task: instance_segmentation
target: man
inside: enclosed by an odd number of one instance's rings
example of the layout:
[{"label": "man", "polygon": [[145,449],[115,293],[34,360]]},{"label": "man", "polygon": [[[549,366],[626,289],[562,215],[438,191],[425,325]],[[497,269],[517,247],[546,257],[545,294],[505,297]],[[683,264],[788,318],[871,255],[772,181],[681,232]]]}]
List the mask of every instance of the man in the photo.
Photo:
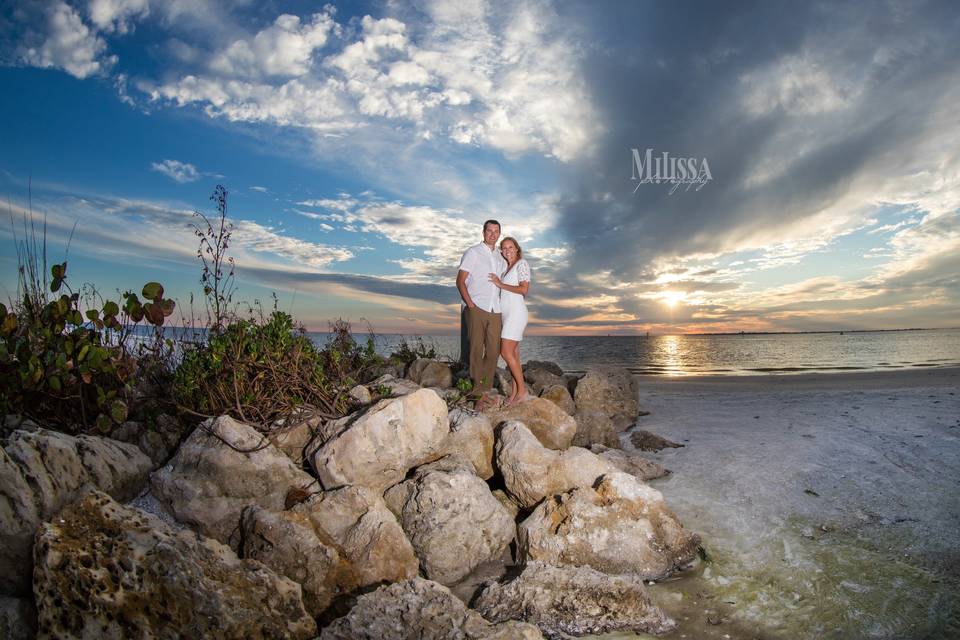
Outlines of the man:
[{"label": "man", "polygon": [[469,346],[469,368],[475,394],[479,397],[492,388],[499,353],[502,322],[499,289],[489,280],[489,274],[501,275],[508,265],[496,246],[501,228],[497,220],[487,220],[483,227],[483,241],[471,247],[463,254],[457,277],[457,287],[466,307],[462,315],[466,323]]}]

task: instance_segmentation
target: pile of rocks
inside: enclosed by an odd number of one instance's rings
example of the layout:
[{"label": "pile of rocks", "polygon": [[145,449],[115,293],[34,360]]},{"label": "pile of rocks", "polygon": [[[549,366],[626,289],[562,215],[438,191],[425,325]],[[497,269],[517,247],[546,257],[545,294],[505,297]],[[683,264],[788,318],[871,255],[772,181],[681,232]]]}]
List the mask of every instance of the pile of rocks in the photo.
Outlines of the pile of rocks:
[{"label": "pile of rocks", "polygon": [[[307,423],[269,440],[252,427],[224,415],[197,428],[161,468],[137,446],[143,439],[131,428],[130,443],[34,430],[14,430],[6,439],[0,461],[5,510],[0,509],[0,590],[0,624],[31,637],[34,623],[41,637],[187,636],[329,638],[551,638],[615,631],[665,633],[675,625],[650,599],[643,581],[661,579],[696,559],[700,538],[683,528],[660,494],[644,482],[667,472],[660,465],[614,448],[639,411],[636,386],[626,371],[593,369],[580,377],[568,376],[552,363],[528,363],[524,375],[533,397],[527,402],[483,414],[448,406],[444,399],[455,380],[448,364],[417,360],[403,379],[388,375],[352,393],[358,410],[340,420]],[[154,507],[163,511],[168,522],[126,503],[148,486]],[[387,387],[393,395],[372,403]]]}]

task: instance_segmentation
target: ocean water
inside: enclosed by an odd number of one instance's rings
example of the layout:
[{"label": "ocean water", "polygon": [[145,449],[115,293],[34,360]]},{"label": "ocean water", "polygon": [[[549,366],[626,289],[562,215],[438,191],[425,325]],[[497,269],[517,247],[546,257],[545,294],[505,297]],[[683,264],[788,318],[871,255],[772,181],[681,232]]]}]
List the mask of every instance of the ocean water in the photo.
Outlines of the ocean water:
[{"label": "ocean water", "polygon": [[[826,333],[624,336],[528,336],[521,344],[521,361],[544,360],[556,362],[566,371],[581,372],[591,365],[606,364],[622,366],[637,374],[664,376],[725,375],[778,375],[815,372],[819,373],[960,366],[960,329]],[[459,336],[421,336],[423,343],[434,347],[440,355],[456,358],[460,355]],[[415,344],[417,337],[393,335],[377,335],[376,344],[379,353],[389,354],[402,338]],[[328,337],[323,333],[311,333],[315,342],[322,345]]]}]

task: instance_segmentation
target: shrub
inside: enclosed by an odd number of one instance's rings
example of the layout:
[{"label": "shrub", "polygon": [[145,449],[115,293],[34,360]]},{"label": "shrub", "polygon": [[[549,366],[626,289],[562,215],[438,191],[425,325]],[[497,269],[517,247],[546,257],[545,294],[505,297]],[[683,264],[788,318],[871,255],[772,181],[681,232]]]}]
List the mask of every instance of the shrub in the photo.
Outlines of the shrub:
[{"label": "shrub", "polygon": [[409,343],[405,337],[401,337],[399,342],[390,356],[390,359],[407,366],[419,358],[437,359],[438,355],[433,345],[427,346],[421,337],[417,336],[413,344]]}]

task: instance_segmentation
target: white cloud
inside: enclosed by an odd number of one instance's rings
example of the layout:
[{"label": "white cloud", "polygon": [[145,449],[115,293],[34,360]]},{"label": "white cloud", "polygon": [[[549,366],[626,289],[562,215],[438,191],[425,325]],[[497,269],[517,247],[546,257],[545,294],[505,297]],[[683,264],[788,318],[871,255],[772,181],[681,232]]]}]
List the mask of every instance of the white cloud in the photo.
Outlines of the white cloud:
[{"label": "white cloud", "polygon": [[255,191],[261,193],[268,193],[269,191],[266,187],[260,186],[252,186],[251,185],[250,190]]},{"label": "white cloud", "polygon": [[765,116],[777,109],[794,116],[810,116],[840,110],[851,104],[859,93],[859,89],[850,81],[832,69],[828,61],[819,62],[809,54],[785,56],[760,70],[749,73],[741,78],[744,105],[748,113],[755,116]]},{"label": "white cloud", "polygon": [[313,52],[326,44],[329,34],[337,28],[330,11],[314,14],[309,22],[303,24],[297,15],[283,14],[276,18],[273,24],[259,32],[252,38],[234,40],[226,49],[214,55],[209,64],[211,70],[224,75],[248,78],[257,78],[273,76],[284,77],[296,77],[306,74],[311,67]]},{"label": "white cloud", "polygon": [[151,170],[162,173],[177,182],[180,183],[194,182],[200,178],[201,174],[194,165],[175,160],[167,159],[159,163],[151,163]]},{"label": "white cloud", "polygon": [[89,20],[100,30],[106,32],[117,32],[123,35],[132,29],[132,18],[142,18],[148,16],[150,11],[149,0],[90,0],[88,7]]},{"label": "white cloud", "polygon": [[105,55],[106,42],[84,23],[80,15],[71,7],[64,2],[60,1],[50,5],[46,11],[46,29],[45,40],[40,46],[27,48],[21,52],[23,60],[30,65],[47,68],[59,68],[80,79],[105,72],[117,62],[116,57]]}]

